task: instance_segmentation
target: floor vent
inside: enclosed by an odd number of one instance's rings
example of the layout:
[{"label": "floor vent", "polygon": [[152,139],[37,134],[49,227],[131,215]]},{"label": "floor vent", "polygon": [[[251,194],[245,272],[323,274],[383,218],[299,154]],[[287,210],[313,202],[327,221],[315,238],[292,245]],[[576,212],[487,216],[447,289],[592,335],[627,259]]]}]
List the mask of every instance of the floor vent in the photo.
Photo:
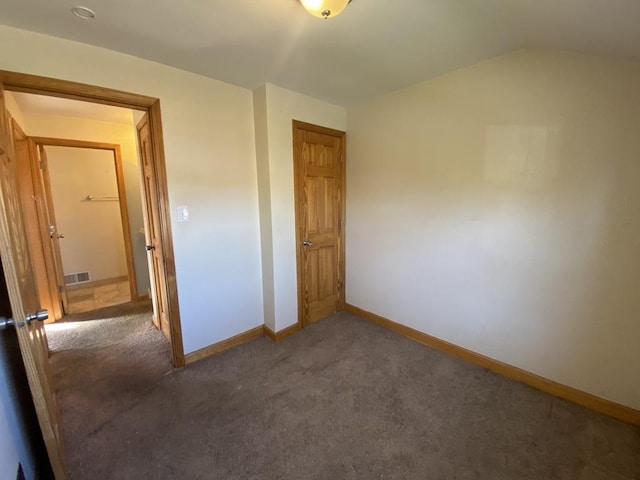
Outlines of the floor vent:
[{"label": "floor vent", "polygon": [[89,272],[80,272],[76,273],[69,274],[64,276],[65,284],[70,285],[81,283],[90,282],[90,277]]}]

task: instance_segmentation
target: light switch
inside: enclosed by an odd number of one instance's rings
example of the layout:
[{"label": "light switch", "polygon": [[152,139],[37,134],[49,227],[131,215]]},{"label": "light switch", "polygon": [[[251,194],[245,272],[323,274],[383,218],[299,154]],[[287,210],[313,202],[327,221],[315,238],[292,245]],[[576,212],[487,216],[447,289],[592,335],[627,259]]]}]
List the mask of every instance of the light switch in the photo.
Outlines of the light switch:
[{"label": "light switch", "polygon": [[189,222],[189,211],[187,206],[178,206],[177,209],[177,222],[180,223],[185,223]]}]

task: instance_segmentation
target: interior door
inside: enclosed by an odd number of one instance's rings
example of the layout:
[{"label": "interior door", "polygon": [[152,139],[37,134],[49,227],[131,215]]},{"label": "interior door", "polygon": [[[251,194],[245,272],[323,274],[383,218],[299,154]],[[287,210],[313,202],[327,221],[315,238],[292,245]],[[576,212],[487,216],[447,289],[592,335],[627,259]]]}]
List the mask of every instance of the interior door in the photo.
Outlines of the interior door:
[{"label": "interior door", "polygon": [[61,424],[51,380],[48,358],[48,351],[45,333],[42,323],[36,319],[28,321],[32,314],[39,310],[38,294],[28,244],[18,185],[13,146],[4,103],[4,91],[0,83],[0,204],[0,253],[12,310],[14,325],[7,328],[16,328],[19,343],[40,427],[42,431],[52,468],[57,479],[67,478]]},{"label": "interior door", "polygon": [[54,266],[55,276],[59,299],[62,304],[64,314],[70,313],[68,299],[64,277],[64,270],[60,246],[60,240],[65,237],[57,229],[57,225],[48,169],[48,161],[46,151],[43,145],[39,145],[38,152],[39,157],[40,177],[43,191],[42,200],[47,230],[44,234],[48,234]]},{"label": "interior door", "polygon": [[47,269],[47,262],[42,242],[37,202],[38,195],[34,185],[34,171],[31,158],[31,142],[14,118],[12,122],[15,151],[15,159],[19,182],[19,189],[22,199],[22,206],[34,271],[40,299],[41,306],[49,311],[50,320],[60,319],[63,315],[61,304],[59,299],[57,286],[49,281],[49,273]]},{"label": "interior door", "polygon": [[171,340],[171,335],[168,317],[168,298],[164,281],[165,275],[164,258],[160,233],[160,217],[157,208],[157,196],[154,159],[150,137],[149,121],[146,113],[137,126],[141,168],[141,179],[143,184],[145,215],[145,232],[147,244],[148,260],[152,292],[152,298],[154,314],[153,319],[154,324]]},{"label": "interior door", "polygon": [[343,286],[344,245],[342,240],[344,177],[344,133],[294,121],[294,167],[296,182],[296,201],[298,244],[298,265],[300,316],[303,326],[321,319],[341,309],[344,303]]}]

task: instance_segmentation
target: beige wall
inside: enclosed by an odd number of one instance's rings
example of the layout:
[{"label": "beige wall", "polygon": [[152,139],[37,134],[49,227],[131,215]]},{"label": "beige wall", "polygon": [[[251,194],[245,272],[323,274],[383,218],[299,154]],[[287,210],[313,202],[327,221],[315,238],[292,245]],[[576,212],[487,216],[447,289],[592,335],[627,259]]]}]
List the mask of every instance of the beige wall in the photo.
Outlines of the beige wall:
[{"label": "beige wall", "polygon": [[[260,249],[252,95],[249,90],[149,61],[100,48],[4,26],[0,26],[0,60],[0,69],[29,73],[113,88],[160,98],[161,105],[178,288],[185,354],[263,324]],[[175,208],[186,204],[190,209],[190,223],[175,222]]]},{"label": "beige wall", "polygon": [[254,91],[254,106],[259,189],[263,264],[263,281],[265,324],[275,332],[298,322],[294,192],[293,175],[293,152],[292,119],[340,130],[346,130],[346,109],[268,84]]},{"label": "beige wall", "polygon": [[[113,151],[105,150],[47,146],[45,150],[47,154],[49,176],[58,232],[65,236],[60,241],[60,246],[63,268],[65,275],[78,272],[89,271],[91,281],[128,276],[119,201],[99,201],[101,197],[118,197],[117,181]],[[96,201],[83,201],[87,194],[96,197]]]},{"label": "beige wall", "polygon": [[55,115],[32,114],[22,112],[23,128],[28,135],[98,142],[116,144],[120,145],[129,218],[132,248],[138,295],[142,295],[148,292],[150,284],[144,234],[139,233],[139,229],[144,226],[142,201],[138,161],[136,131],[134,126],[130,125],[92,120],[83,118]]},{"label": "beige wall", "polygon": [[349,109],[347,216],[347,302],[453,343],[573,387],[636,408],[640,407],[640,334],[638,286],[640,282],[640,65],[565,53],[521,52],[479,64]]}]

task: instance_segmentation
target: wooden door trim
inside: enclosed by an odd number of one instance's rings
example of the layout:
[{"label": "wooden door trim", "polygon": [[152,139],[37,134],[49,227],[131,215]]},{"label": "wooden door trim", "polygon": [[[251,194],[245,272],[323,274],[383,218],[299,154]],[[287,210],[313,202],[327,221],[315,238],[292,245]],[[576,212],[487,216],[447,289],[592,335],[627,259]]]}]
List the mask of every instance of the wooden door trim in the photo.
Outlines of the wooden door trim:
[{"label": "wooden door trim", "polygon": [[156,168],[156,178],[158,197],[158,208],[160,219],[160,234],[164,251],[165,276],[164,281],[166,282],[169,320],[171,335],[172,359],[174,367],[185,366],[176,277],[175,261],[171,229],[170,210],[161,118],[160,100],[156,98],[117,90],[74,82],[27,74],[0,70],[0,80],[4,85],[6,90],[46,95],[145,111],[149,116],[151,140]]},{"label": "wooden door trim", "polygon": [[[91,149],[112,151],[115,166],[119,208],[124,241],[125,256],[129,281],[131,300],[134,301],[138,299],[137,282],[135,270],[128,207],[120,145],[116,144],[69,139],[42,137],[31,137],[36,145],[44,147],[48,146]],[[49,174],[48,170],[44,172],[48,180]],[[45,182],[45,190],[49,187],[48,182]],[[52,192],[47,192],[48,196]]]},{"label": "wooden door trim", "polygon": [[338,272],[340,277],[338,287],[338,299],[337,306],[338,310],[344,310],[346,304],[345,297],[345,236],[344,231],[346,215],[346,132],[312,124],[292,119],[293,142],[294,192],[296,251],[297,286],[298,308],[298,328],[306,326],[304,315],[304,293],[302,251],[303,215],[300,199],[304,188],[303,173],[299,152],[301,140],[299,136],[299,131],[307,131],[331,136],[339,138],[341,147],[340,177],[339,211],[338,250]]},{"label": "wooden door trim", "polygon": [[[171,234],[170,208],[164,148],[161,117],[160,101],[158,99],[147,111],[151,138],[156,184],[156,190],[159,200],[157,204],[160,221],[160,231],[164,260],[164,265],[171,342],[174,347],[174,366],[179,367],[185,366],[185,356],[183,350],[182,332],[179,317],[179,308],[177,292],[177,281],[175,265],[173,244]],[[179,348],[179,356],[177,354]]]},{"label": "wooden door trim", "polygon": [[105,150],[115,150],[120,148],[119,144],[79,140],[71,139],[35,136],[31,136],[35,143],[39,145],[77,148],[81,148]]},{"label": "wooden door trim", "polygon": [[122,91],[103,87],[89,85],[76,82],[10,71],[0,70],[0,76],[5,86],[5,90],[64,98],[140,110],[146,110],[154,104],[158,99],[156,98]]}]

